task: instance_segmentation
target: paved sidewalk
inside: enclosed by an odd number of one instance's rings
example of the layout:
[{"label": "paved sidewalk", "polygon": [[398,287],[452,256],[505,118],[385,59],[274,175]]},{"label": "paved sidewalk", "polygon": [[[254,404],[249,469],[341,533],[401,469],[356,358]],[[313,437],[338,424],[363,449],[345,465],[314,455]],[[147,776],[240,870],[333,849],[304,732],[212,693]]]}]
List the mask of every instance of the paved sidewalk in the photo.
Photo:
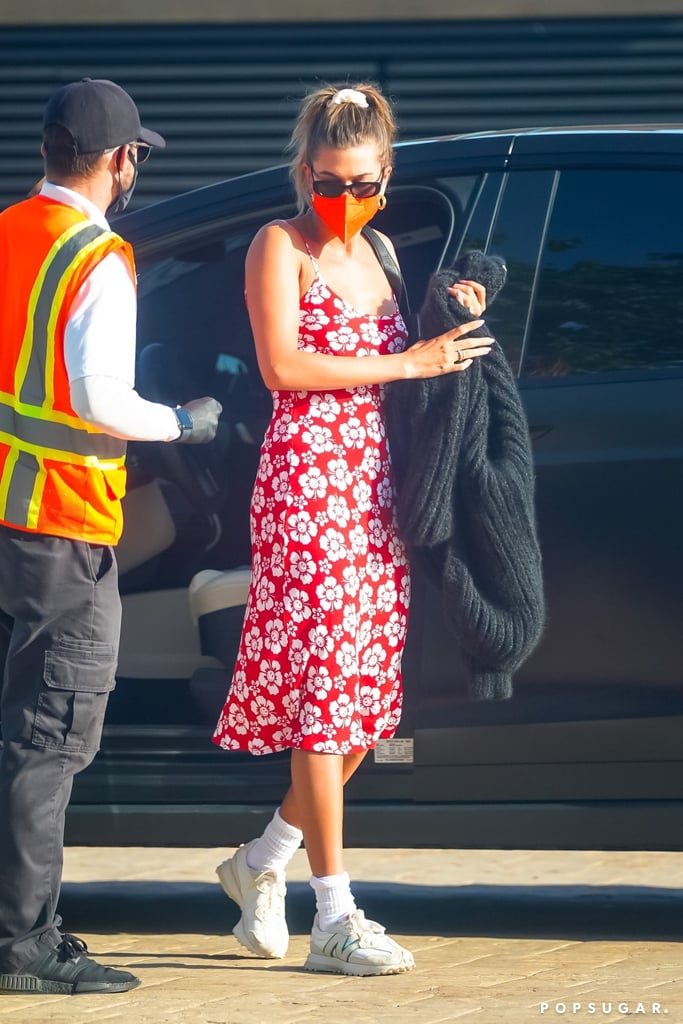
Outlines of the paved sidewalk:
[{"label": "paved sidewalk", "polygon": [[347,859],[358,903],[414,952],[418,966],[409,974],[385,978],[359,979],[303,972],[313,905],[304,853],[297,854],[288,881],[288,918],[293,941],[284,961],[263,961],[246,956],[230,931],[239,913],[215,883],[214,866],[227,852],[199,849],[72,849],[67,850],[62,910],[67,928],[84,937],[98,960],[131,969],[141,977],[142,985],[131,993],[113,996],[0,997],[0,1020],[12,1024],[78,1024],[109,1021],[133,1024],[436,1024],[461,1020],[475,1024],[533,1024],[544,1021],[600,1022],[633,1021],[683,1023],[683,854],[667,854],[465,851],[351,850]]}]

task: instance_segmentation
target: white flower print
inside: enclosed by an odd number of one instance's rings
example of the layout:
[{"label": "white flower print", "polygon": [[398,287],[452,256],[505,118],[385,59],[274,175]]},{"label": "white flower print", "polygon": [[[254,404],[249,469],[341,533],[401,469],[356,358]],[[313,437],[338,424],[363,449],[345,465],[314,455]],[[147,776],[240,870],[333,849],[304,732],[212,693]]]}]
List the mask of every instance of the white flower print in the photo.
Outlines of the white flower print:
[{"label": "white flower print", "polygon": [[299,321],[302,329],[313,332],[319,330],[331,321],[329,317],[320,307],[309,311],[301,311]]},{"label": "white flower print", "polygon": [[306,592],[300,589],[292,588],[284,597],[284,607],[286,612],[294,622],[301,622],[311,617],[311,610]]},{"label": "white flower print", "polygon": [[265,647],[274,654],[279,654],[287,644],[287,634],[281,619],[277,618],[272,620],[267,621],[264,628],[265,635],[264,640]]},{"label": "white flower print", "polygon": [[242,705],[234,703],[230,709],[227,718],[229,728],[240,735],[246,735],[250,729],[250,722]]},{"label": "white flower print", "polygon": [[347,594],[351,597],[355,597],[358,592],[360,585],[360,580],[357,570],[353,564],[345,567],[342,574],[344,581],[344,588]]},{"label": "white flower print", "polygon": [[366,480],[360,480],[353,486],[353,496],[355,500],[356,507],[363,512],[367,511],[371,508],[372,502],[372,490],[369,484]]},{"label": "white flower print", "polygon": [[384,477],[378,484],[377,491],[378,499],[381,506],[386,507],[390,507],[393,503],[393,487],[391,481],[388,477]]},{"label": "white flower print", "polygon": [[330,429],[318,423],[310,423],[305,431],[303,431],[302,438],[305,444],[309,446],[316,454],[322,454],[326,449],[332,440],[332,433]]},{"label": "white flower print", "polygon": [[349,508],[346,499],[340,495],[332,494],[328,496],[327,507],[327,514],[330,520],[343,528],[347,526],[350,518]]},{"label": "white flower print", "polygon": [[340,434],[345,445],[349,448],[362,448],[365,442],[365,432],[361,423],[357,417],[352,417],[345,423],[341,423],[339,427]]},{"label": "white flower print", "polygon": [[375,643],[372,647],[364,649],[361,665],[361,669],[364,674],[376,676],[382,668],[385,657],[384,647],[379,643]]},{"label": "white flower print", "polygon": [[324,498],[327,490],[327,480],[318,467],[312,467],[307,471],[299,476],[299,483],[302,489],[303,495],[307,498]]},{"label": "white flower print", "polygon": [[272,545],[271,557],[269,571],[271,576],[277,578],[283,576],[284,551],[282,546],[279,542]]},{"label": "white flower print", "polygon": [[310,302],[319,305],[323,303],[327,300],[331,299],[331,293],[320,277],[315,280],[309,289],[307,296]]},{"label": "white flower print", "polygon": [[343,627],[346,632],[351,635],[355,634],[358,622],[358,617],[357,610],[354,604],[348,602],[344,604],[343,613]]},{"label": "white flower print", "polygon": [[291,665],[298,673],[302,673],[307,663],[309,655],[308,649],[304,647],[303,642],[299,639],[292,639],[289,645],[288,652]]},{"label": "white flower print", "polygon": [[252,505],[251,503],[252,510],[258,517],[265,507],[265,496],[263,487],[258,484],[254,488],[252,496]]},{"label": "white flower print", "polygon": [[368,553],[367,560],[367,574],[372,581],[376,583],[381,579],[384,574],[385,565],[383,556],[381,552],[372,550]]},{"label": "white flower print", "polygon": [[396,586],[392,578],[379,586],[376,599],[378,611],[390,613],[394,607],[397,601],[397,597]]},{"label": "white flower print", "polygon": [[276,662],[265,659],[261,661],[259,668],[259,674],[257,682],[266,689],[270,694],[274,695],[278,693],[282,685],[282,674]]},{"label": "white flower print", "polygon": [[349,743],[350,749],[366,749],[368,745],[368,741],[373,742],[375,738],[374,733],[368,738],[363,729],[362,723],[355,718],[350,724],[350,728]]},{"label": "white flower print", "polygon": [[368,438],[378,444],[383,440],[385,433],[381,417],[378,411],[374,410],[366,416],[365,425]]},{"label": "white flower print", "polygon": [[344,534],[337,530],[330,528],[320,535],[320,546],[332,563],[346,557],[347,552]]},{"label": "white flower print", "polygon": [[382,461],[376,453],[370,447],[366,449],[361,466],[361,470],[369,482],[376,480],[382,468]]},{"label": "white flower print", "polygon": [[397,611],[394,611],[385,625],[383,631],[388,643],[395,648],[404,637],[406,626],[406,619],[404,615],[400,615]]},{"label": "white flower print", "polygon": [[326,610],[337,610],[342,607],[344,598],[344,592],[342,586],[336,581],[334,577],[327,577],[323,582],[317,585],[316,590],[316,595],[322,608]]},{"label": "white flower print", "polygon": [[239,667],[234,674],[231,687],[231,693],[237,702],[242,702],[248,698],[249,694],[249,690],[247,685],[246,672]]},{"label": "white flower print", "polygon": [[256,585],[255,597],[256,599],[256,606],[259,611],[267,611],[273,608],[274,600],[275,584],[266,576],[261,576]]},{"label": "white flower print", "polygon": [[331,485],[342,491],[347,489],[353,481],[353,477],[346,463],[343,459],[335,459],[328,462],[328,475]]},{"label": "white flower print", "polygon": [[327,393],[323,395],[315,394],[311,395],[310,408],[310,415],[320,417],[324,422],[331,423],[335,422],[340,412],[340,405],[334,395]]},{"label": "white flower print", "polygon": [[376,320],[369,320],[360,326],[360,334],[363,341],[372,346],[379,346],[382,340]]},{"label": "white flower print", "polygon": [[339,698],[331,703],[329,708],[334,724],[340,727],[348,727],[353,717],[354,711],[353,705],[349,696],[345,694],[339,696]]},{"label": "white flower print", "polygon": [[285,471],[273,477],[272,484],[274,495],[277,501],[283,501],[287,496],[289,489],[289,474]]},{"label": "white flower print", "polygon": [[302,511],[291,515],[287,519],[287,523],[290,531],[296,540],[304,544],[308,544],[318,534],[318,528],[316,525],[305,512]]},{"label": "white flower print", "polygon": [[255,626],[245,631],[244,640],[244,645],[247,653],[247,657],[251,660],[257,660],[263,648],[263,640],[258,628]]},{"label": "white flower print", "polygon": [[379,548],[383,548],[386,543],[388,538],[387,531],[381,519],[374,517],[368,521],[367,529],[369,542]]},{"label": "white flower print", "polygon": [[321,732],[322,724],[320,720],[322,716],[322,710],[316,705],[310,702],[306,702],[303,706],[300,715],[301,731],[303,735],[307,735],[316,734]]},{"label": "white flower print", "polygon": [[270,512],[261,519],[260,526],[260,532],[262,540],[267,544],[271,544],[274,539],[277,526],[273,514]]},{"label": "white flower print", "polygon": [[368,539],[367,535],[361,526],[356,526],[349,532],[349,538],[351,549],[355,555],[362,556],[367,552],[368,546]]},{"label": "white flower print", "polygon": [[309,641],[314,652],[320,659],[327,659],[332,651],[334,643],[325,626],[317,626],[309,632]]},{"label": "white flower print", "polygon": [[343,675],[349,677],[355,674],[358,666],[358,662],[355,645],[348,642],[344,642],[340,646],[335,655],[337,663]]},{"label": "white flower print", "polygon": [[362,713],[365,717],[376,716],[380,713],[381,707],[378,688],[367,685],[360,687],[358,700],[360,709]]},{"label": "white flower print", "polygon": [[295,551],[291,554],[290,565],[290,573],[293,578],[299,581],[303,587],[311,583],[316,570],[315,562],[312,556],[309,552],[305,551],[300,552]]},{"label": "white flower print", "polygon": [[274,703],[262,694],[256,694],[252,699],[250,703],[250,709],[259,724],[264,726],[273,725],[277,722]]},{"label": "white flower print", "polygon": [[389,536],[389,553],[393,560],[401,564],[405,564],[406,555],[403,543],[397,535]]},{"label": "white flower print", "polygon": [[298,428],[295,428],[292,417],[289,413],[283,412],[277,419],[273,421],[272,432],[272,438],[274,442],[281,443],[287,441],[291,435],[296,433]]},{"label": "white flower print", "polygon": [[285,715],[290,718],[297,717],[300,705],[300,694],[298,690],[286,692],[281,695],[282,708]]},{"label": "white flower print", "polygon": [[[367,647],[370,642],[372,636],[373,630],[371,622],[365,618],[358,626],[358,646],[361,650]],[[381,629],[378,635],[381,635]]]},{"label": "white flower print", "polygon": [[333,680],[327,668],[323,665],[317,665],[314,671],[310,673],[306,683],[307,689],[319,700],[324,700],[328,695],[333,685]]}]

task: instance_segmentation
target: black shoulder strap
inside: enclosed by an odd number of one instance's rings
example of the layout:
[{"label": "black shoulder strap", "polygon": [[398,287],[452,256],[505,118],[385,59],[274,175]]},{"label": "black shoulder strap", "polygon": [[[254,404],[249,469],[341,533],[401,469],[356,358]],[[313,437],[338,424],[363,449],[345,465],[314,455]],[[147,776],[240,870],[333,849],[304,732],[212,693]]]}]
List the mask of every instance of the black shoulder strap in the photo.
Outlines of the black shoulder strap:
[{"label": "black shoulder strap", "polygon": [[396,296],[400,311],[408,330],[410,343],[416,340],[419,335],[419,329],[417,315],[411,314],[406,288],[401,272],[393,257],[377,231],[366,225],[361,232],[373,249]]}]

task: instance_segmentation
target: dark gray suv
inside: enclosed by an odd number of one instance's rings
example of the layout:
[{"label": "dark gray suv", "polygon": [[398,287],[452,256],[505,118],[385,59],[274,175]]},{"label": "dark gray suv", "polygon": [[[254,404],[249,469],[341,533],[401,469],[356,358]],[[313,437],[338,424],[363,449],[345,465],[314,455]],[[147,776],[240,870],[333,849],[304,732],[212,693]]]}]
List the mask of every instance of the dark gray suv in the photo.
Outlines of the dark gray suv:
[{"label": "dark gray suv", "polygon": [[[416,574],[405,668],[406,712],[397,740],[381,746],[349,785],[346,843],[357,845],[680,849],[683,837],[683,125],[507,131],[412,142],[398,147],[387,210],[373,222],[396,243],[413,307],[418,307],[431,271],[472,247],[504,255],[509,281],[486,318],[518,375],[534,444],[540,536],[544,555],[548,619],[541,644],[515,677],[512,700],[474,704],[467,699],[467,675],[431,584]],[[122,217],[115,226],[135,244],[139,273],[139,388],[150,397],[175,403],[197,394],[214,394],[225,406],[219,436],[207,447],[130,445],[130,483],[120,561],[124,615],[119,682],[111,701],[101,754],[76,783],[68,821],[68,840],[80,843],[235,844],[256,833],[287,787],[288,757],[228,754],[211,745],[210,735],[228,685],[249,577],[248,501],[271,401],[259,377],[242,295],[245,250],[261,223],[294,212],[286,168],[279,167],[204,188]]]}]

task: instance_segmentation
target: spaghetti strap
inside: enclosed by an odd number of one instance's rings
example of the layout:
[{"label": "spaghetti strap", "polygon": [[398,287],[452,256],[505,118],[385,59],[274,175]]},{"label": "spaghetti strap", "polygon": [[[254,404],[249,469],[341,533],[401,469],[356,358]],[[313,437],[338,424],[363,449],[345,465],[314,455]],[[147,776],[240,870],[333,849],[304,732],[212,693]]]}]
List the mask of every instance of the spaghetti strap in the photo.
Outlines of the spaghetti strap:
[{"label": "spaghetti strap", "polygon": [[299,236],[303,242],[310,259],[316,275],[316,277],[320,277],[319,267],[316,259],[312,253],[307,239],[303,233],[288,220],[288,224]]}]

